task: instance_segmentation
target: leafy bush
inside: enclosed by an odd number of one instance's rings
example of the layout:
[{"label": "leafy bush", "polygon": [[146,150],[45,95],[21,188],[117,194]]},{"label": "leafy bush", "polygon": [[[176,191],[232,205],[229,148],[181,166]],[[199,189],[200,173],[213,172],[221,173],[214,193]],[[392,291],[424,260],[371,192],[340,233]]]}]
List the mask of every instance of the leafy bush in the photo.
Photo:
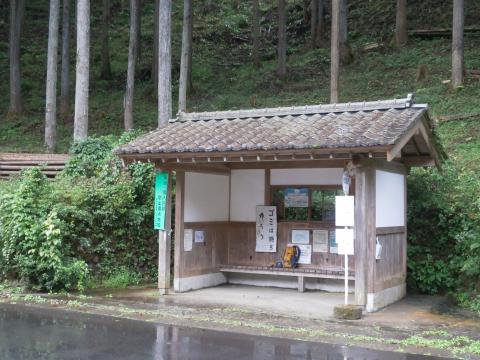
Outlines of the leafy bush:
[{"label": "leafy bush", "polygon": [[106,288],[125,288],[131,285],[137,285],[141,282],[141,278],[138,273],[124,267],[115,270],[103,280],[101,285]]},{"label": "leafy bush", "polygon": [[153,168],[151,164],[132,164],[126,169],[122,169],[121,163],[112,153],[113,148],[133,137],[136,133],[129,133],[118,139],[110,137],[90,138],[73,146],[72,151],[73,155],[64,172],[53,181],[48,181],[38,169],[27,170],[15,186],[16,190],[10,195],[5,191],[0,192],[0,277],[19,277],[28,281],[31,286],[45,290],[77,289],[82,290],[90,276],[99,277],[112,274],[112,269],[121,269],[130,274],[138,274],[133,284],[143,278],[150,279],[156,276],[157,241],[153,227]]},{"label": "leafy bush", "polygon": [[408,283],[411,289],[432,294],[452,292],[462,305],[477,303],[480,289],[480,180],[474,171],[452,162],[447,162],[441,173],[431,169],[427,170],[418,169],[412,172],[409,178],[409,190],[408,225],[409,229],[408,270]]}]

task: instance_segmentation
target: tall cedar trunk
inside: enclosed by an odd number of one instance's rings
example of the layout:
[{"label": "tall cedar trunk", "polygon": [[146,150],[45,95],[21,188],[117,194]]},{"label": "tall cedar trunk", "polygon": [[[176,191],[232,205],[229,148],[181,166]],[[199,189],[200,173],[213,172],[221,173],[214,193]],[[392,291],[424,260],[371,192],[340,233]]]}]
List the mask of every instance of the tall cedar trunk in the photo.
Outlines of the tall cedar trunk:
[{"label": "tall cedar trunk", "polygon": [[56,142],[56,99],[57,77],[58,47],[59,19],[60,0],[50,0],[49,28],[48,39],[47,73],[46,90],[46,102],[45,125],[45,144],[49,152],[53,152],[55,150]]},{"label": "tall cedar trunk", "polygon": [[340,63],[343,65],[347,65],[352,62],[353,58],[350,46],[348,40],[348,0],[340,0],[340,35],[339,39],[340,43]]},{"label": "tall cedar trunk", "polygon": [[462,86],[463,82],[464,68],[464,0],[454,0],[453,5],[453,17],[452,40],[452,87],[454,88]]},{"label": "tall cedar trunk", "polygon": [[325,29],[325,20],[324,5],[324,1],[322,0],[317,0],[317,16],[316,33],[315,38],[317,47],[323,47],[324,45]]},{"label": "tall cedar trunk", "polygon": [[258,69],[261,65],[260,54],[260,23],[259,4],[259,0],[252,0],[252,38],[253,42],[252,47],[252,58],[254,66]]},{"label": "tall cedar trunk", "polygon": [[339,82],[340,60],[340,9],[341,5],[340,2],[344,0],[332,0],[331,41],[331,74],[330,97],[330,103],[339,103]]},{"label": "tall cedar trunk", "polygon": [[137,56],[138,34],[137,35],[138,27],[139,8],[138,6],[140,0],[130,0],[130,30],[128,62],[126,92],[125,96],[124,123],[125,130],[129,130],[133,129],[134,122],[133,119],[134,87],[135,83],[135,68]]},{"label": "tall cedar trunk", "polygon": [[191,46],[192,46],[191,42],[192,38],[190,33],[191,29],[190,23],[192,16],[191,0],[184,0],[183,26],[182,37],[182,46],[181,57],[180,72],[179,87],[178,110],[179,111],[185,112],[187,107],[187,99],[188,77],[188,72],[190,68],[189,64],[190,58]]},{"label": "tall cedar trunk", "polygon": [[155,1],[154,20],[154,24],[153,47],[153,51],[152,72],[152,76],[154,87],[156,90],[158,87],[158,35],[159,27],[158,23],[159,17],[159,0],[154,0]]},{"label": "tall cedar trunk", "polygon": [[397,46],[404,46],[407,42],[408,37],[407,30],[407,0],[397,0],[396,17],[395,40]]},{"label": "tall cedar trunk", "polygon": [[171,12],[172,4],[171,0],[160,0],[159,5],[159,22],[158,71],[158,128],[167,125],[169,120],[172,116],[172,105],[171,82]]},{"label": "tall cedar trunk", "polygon": [[317,43],[316,39],[317,33],[317,26],[318,18],[317,20],[318,12],[318,4],[317,0],[312,0],[311,3],[311,14],[310,18],[311,46],[313,48],[315,47]]},{"label": "tall cedar trunk", "polygon": [[74,120],[74,141],[80,141],[86,139],[88,135],[88,115],[89,93],[89,66],[90,44],[90,0],[77,0],[77,48],[76,71],[75,109]]},{"label": "tall cedar trunk", "polygon": [[137,59],[140,59],[141,53],[141,20],[142,4],[142,0],[138,0],[138,4],[137,2],[138,8],[138,19],[136,24],[137,28]]},{"label": "tall cedar trunk", "polygon": [[285,0],[278,0],[278,44],[277,48],[278,54],[278,64],[277,73],[280,78],[284,78],[286,75],[286,53],[287,43],[286,36],[286,19]]},{"label": "tall cedar trunk", "polygon": [[61,83],[60,106],[60,114],[63,116],[67,115],[69,111],[69,64],[69,45],[70,35],[69,33],[70,3],[71,0],[63,0],[62,23],[62,44],[61,67]]},{"label": "tall cedar trunk", "polygon": [[20,41],[24,19],[25,5],[25,0],[10,0],[10,23],[9,46],[10,76],[10,97],[9,114],[20,114],[22,110],[21,81],[20,64]]},{"label": "tall cedar trunk", "polygon": [[101,53],[101,79],[111,79],[112,75],[111,72],[111,68],[109,50],[109,37],[110,15],[110,0],[102,0],[102,14],[101,37],[102,46]]},{"label": "tall cedar trunk", "polygon": [[193,24],[194,20],[193,7],[191,9],[191,16],[189,26],[190,26],[189,35],[190,37],[189,42],[191,46],[190,45],[189,58],[188,64],[189,68],[188,70],[187,89],[187,93],[193,91],[193,80],[192,76],[193,56]]}]

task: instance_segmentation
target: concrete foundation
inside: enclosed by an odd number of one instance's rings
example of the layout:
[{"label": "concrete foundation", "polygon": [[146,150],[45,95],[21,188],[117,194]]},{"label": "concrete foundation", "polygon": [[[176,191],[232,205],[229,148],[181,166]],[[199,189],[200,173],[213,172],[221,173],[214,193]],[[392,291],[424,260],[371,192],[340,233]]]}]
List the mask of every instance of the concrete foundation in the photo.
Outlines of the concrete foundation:
[{"label": "concrete foundation", "polygon": [[194,290],[210,287],[216,286],[222,284],[226,284],[227,280],[226,276],[222,273],[218,272],[219,273],[212,273],[195,276],[183,278],[178,278],[174,279],[174,290],[179,293]]},{"label": "concrete foundation", "polygon": [[397,286],[385,289],[381,291],[374,293],[368,293],[367,298],[367,303],[366,308],[367,312],[374,312],[379,310],[399,300],[400,300],[406,296],[406,284],[402,284]]}]

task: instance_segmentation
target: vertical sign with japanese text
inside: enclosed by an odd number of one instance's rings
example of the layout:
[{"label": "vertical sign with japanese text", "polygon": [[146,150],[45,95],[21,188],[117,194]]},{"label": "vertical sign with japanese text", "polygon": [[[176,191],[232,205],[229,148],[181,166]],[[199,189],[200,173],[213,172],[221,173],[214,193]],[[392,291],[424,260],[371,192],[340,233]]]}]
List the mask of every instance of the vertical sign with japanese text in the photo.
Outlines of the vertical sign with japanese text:
[{"label": "vertical sign with japanese text", "polygon": [[154,230],[165,230],[166,207],[168,188],[168,172],[157,172],[155,179],[154,217]]},{"label": "vertical sign with japanese text", "polygon": [[268,206],[258,205],[256,208],[256,252],[277,252],[277,210],[275,206]]}]

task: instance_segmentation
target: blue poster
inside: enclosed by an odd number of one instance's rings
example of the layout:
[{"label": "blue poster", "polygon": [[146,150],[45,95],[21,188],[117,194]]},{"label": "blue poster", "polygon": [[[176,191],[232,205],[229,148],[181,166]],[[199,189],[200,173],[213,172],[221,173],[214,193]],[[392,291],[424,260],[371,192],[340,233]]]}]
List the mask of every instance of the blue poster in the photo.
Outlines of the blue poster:
[{"label": "blue poster", "polygon": [[286,188],[284,194],[284,199],[285,207],[290,208],[305,208],[309,206],[309,192],[308,188]]}]

